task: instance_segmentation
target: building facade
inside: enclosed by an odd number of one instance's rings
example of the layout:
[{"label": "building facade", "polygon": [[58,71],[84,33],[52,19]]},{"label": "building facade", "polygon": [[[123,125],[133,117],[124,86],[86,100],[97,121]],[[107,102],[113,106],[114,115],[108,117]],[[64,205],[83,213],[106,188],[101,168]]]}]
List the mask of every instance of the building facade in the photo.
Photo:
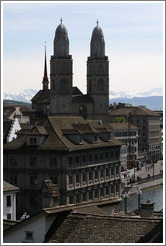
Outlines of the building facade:
[{"label": "building facade", "polygon": [[65,26],[63,25],[61,19],[61,24],[56,28],[54,42],[54,51],[50,61],[50,90],[48,80],[46,64],[46,57],[45,60],[45,65],[43,81],[43,89],[38,92],[32,99],[32,108],[38,111],[38,114],[45,115],[74,116],[81,116],[86,119],[95,120],[101,120],[104,122],[109,122],[109,65],[108,58],[105,54],[105,43],[102,29],[99,27],[98,22],[92,33],[90,48],[90,55],[87,61],[87,94],[83,94],[77,87],[73,87],[73,59],[69,52],[69,43],[68,32]]},{"label": "building facade", "polygon": [[4,181],[3,182],[3,219],[12,220],[16,220],[16,193],[19,192],[19,188],[18,188],[15,186]]},{"label": "building facade", "polygon": [[139,134],[138,143],[138,152],[139,150],[138,156],[140,160],[144,161],[148,159],[151,160],[159,160],[161,156],[161,144],[160,123],[160,116],[159,114],[152,111],[144,106],[136,107],[131,105],[127,106],[124,105],[126,104],[117,104],[119,105],[115,105],[110,108],[110,122],[114,122],[117,116],[118,117],[124,117],[128,122],[129,118],[129,114],[130,116],[130,124],[131,124],[138,127],[138,136]]},{"label": "building facade", "polygon": [[97,121],[87,121],[80,117],[60,117],[50,116],[40,125],[38,125],[28,132],[20,135],[16,140],[4,145],[4,179],[9,182],[13,183],[19,187],[21,191],[18,200],[18,209],[21,215],[25,211],[29,214],[40,210],[42,206],[42,199],[41,188],[44,180],[52,180],[52,184],[57,184],[60,194],[59,204],[70,204],[83,202],[96,201],[104,199],[111,199],[120,198],[121,194],[121,182],[120,175],[121,171],[120,156],[120,152],[121,142],[115,139],[110,137],[110,133],[102,124]]},{"label": "building facade", "polygon": [[107,123],[109,124],[104,124],[105,127],[113,133],[113,137],[114,137],[122,142],[123,144],[121,148],[121,157],[120,155],[121,165],[124,169],[125,168],[129,167],[131,163],[132,168],[135,164],[136,166],[136,162],[138,159],[138,140],[139,136],[138,133],[138,129],[136,126],[132,125],[128,125],[128,123]]}]

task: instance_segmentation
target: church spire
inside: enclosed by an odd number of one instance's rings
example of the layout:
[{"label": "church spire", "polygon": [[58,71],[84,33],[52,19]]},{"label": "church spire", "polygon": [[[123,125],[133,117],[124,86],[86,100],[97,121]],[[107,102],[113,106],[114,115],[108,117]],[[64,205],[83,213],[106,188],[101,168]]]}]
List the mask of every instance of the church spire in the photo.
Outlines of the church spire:
[{"label": "church spire", "polygon": [[45,46],[45,59],[44,72],[43,83],[42,81],[43,85],[43,90],[47,90],[48,88],[49,80],[48,82],[47,69],[46,55],[46,44]]}]

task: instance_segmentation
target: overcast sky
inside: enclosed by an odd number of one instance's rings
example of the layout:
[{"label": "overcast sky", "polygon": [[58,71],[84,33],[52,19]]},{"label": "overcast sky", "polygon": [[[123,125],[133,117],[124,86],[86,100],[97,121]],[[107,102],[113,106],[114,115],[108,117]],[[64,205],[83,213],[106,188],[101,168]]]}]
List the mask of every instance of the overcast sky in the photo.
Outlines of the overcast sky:
[{"label": "overcast sky", "polygon": [[90,41],[92,32],[96,25],[96,21],[99,20],[99,25],[102,29],[104,34],[106,55],[109,57],[110,90],[117,91],[135,91],[140,92],[149,90],[156,88],[163,87],[163,20],[164,2],[155,1],[145,2],[112,2],[61,2],[54,1],[52,2],[2,2],[3,40],[3,91],[10,93],[19,93],[29,88],[38,90],[42,88],[42,82],[44,70],[44,42],[46,42],[47,50],[47,58],[48,72],[50,75],[50,56],[53,55],[53,42],[56,28],[60,23],[61,16],[68,31],[69,41],[69,51],[73,59],[73,85],[78,87],[86,94],[86,64],[87,58],[90,54]]}]

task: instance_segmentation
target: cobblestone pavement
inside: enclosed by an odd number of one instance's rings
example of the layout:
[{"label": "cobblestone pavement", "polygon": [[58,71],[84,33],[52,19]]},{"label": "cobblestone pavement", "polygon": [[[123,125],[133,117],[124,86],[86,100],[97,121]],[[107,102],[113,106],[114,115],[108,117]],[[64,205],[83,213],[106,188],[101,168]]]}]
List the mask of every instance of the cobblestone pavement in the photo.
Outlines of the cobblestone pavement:
[{"label": "cobblestone pavement", "polygon": [[[148,175],[150,175],[150,177],[153,177],[153,164],[144,164],[144,166],[142,166],[140,170],[136,171],[135,172],[135,181],[137,181],[137,177],[141,178],[142,179],[147,178]],[[163,171],[163,161],[158,161],[158,162],[154,164],[154,176],[162,173]],[[122,183],[126,183],[124,184],[127,185],[127,179],[129,180],[130,178],[126,178],[128,177],[124,178],[121,179]]]}]

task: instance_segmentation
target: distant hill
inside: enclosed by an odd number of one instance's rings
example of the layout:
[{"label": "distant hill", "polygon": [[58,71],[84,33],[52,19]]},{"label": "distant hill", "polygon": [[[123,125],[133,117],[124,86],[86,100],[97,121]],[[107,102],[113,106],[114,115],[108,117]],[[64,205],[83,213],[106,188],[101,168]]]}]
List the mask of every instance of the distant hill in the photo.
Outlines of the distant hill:
[{"label": "distant hill", "polygon": [[[126,91],[122,91],[118,92],[112,91],[109,92],[109,96],[110,104],[113,104],[113,102],[119,103],[118,102],[124,103],[128,103],[136,106],[143,105],[152,110],[162,110],[163,108],[163,88],[155,88],[151,90],[144,92]],[[11,104],[15,103],[20,104],[26,103],[25,105],[31,106],[31,102],[30,101],[33,97],[38,91],[33,89],[25,89],[23,92],[18,94],[6,93],[3,94],[4,104]]]},{"label": "distant hill", "polygon": [[31,107],[31,104],[29,103],[19,101],[11,100],[3,100],[3,105],[27,105],[25,106]]},{"label": "distant hill", "polygon": [[131,104],[135,106],[138,106],[143,105],[152,110],[163,110],[163,96],[150,96],[148,97],[137,97],[129,98],[123,97],[110,99],[110,104],[113,104],[114,102],[119,103],[119,102],[123,103],[127,103]]}]

